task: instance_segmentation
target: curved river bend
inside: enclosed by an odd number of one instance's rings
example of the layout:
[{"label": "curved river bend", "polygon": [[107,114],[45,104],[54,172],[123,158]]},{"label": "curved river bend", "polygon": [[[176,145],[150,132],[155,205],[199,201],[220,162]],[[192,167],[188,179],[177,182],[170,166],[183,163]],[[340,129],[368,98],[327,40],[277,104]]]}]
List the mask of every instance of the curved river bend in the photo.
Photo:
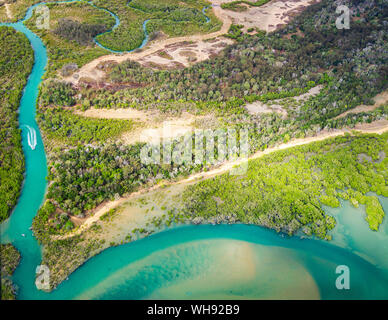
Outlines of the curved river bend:
[{"label": "curved river bend", "polygon": [[[332,243],[315,240],[282,237],[271,231],[256,226],[236,225],[180,227],[162,232],[136,242],[108,249],[85,263],[55,290],[48,294],[35,288],[35,270],[41,261],[41,249],[30,231],[32,220],[42,203],[46,189],[46,157],[42,140],[35,118],[38,89],[47,61],[46,48],[40,39],[20,22],[7,25],[25,34],[34,49],[35,63],[20,102],[19,124],[22,131],[22,141],[26,162],[26,175],[21,195],[11,218],[1,225],[1,243],[11,242],[21,253],[22,259],[12,278],[19,288],[18,299],[60,299],[89,298],[104,299],[189,298],[259,298],[388,299],[388,225],[386,217],[378,232],[370,232],[361,210],[352,208],[346,201],[340,209],[326,209],[337,218],[338,225],[334,231]],[[338,265],[345,265],[349,267],[351,278],[351,290],[338,290],[335,285],[337,275],[335,271]],[[36,147],[31,147],[31,131],[35,132]],[[381,198],[385,212],[388,212],[388,199]],[[34,6],[28,10],[25,20],[31,17]]]}]

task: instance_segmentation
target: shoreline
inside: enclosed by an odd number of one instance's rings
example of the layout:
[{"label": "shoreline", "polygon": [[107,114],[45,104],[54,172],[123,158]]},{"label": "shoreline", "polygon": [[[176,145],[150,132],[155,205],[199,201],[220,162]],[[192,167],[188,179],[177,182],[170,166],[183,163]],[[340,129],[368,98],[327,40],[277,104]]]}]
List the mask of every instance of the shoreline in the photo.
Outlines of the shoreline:
[{"label": "shoreline", "polygon": [[212,33],[169,38],[157,41],[151,41],[139,52],[130,52],[119,55],[115,54],[110,54],[102,56],[82,66],[75,74],[79,75],[76,80],[72,75],[68,77],[64,77],[63,80],[74,85],[78,84],[81,78],[91,78],[97,82],[104,78],[105,72],[98,70],[97,66],[101,63],[106,62],[115,62],[120,63],[130,59],[135,60],[139,59],[163,49],[167,46],[170,45],[181,42],[190,41],[198,41],[207,40],[221,36],[227,33],[233,21],[228,17],[222,16],[220,7],[212,7],[214,15],[223,23],[220,30]]},{"label": "shoreline", "polygon": [[[97,226],[95,223],[111,210],[115,209],[131,200],[139,196],[140,200],[143,195],[148,196],[151,191],[159,192],[161,188],[172,186],[184,186],[217,176],[226,172],[248,160],[246,159],[224,163],[217,168],[212,169],[208,172],[200,172],[181,180],[170,182],[163,182],[150,188],[142,189],[123,198],[118,200],[102,204],[102,208],[92,216],[86,219],[84,230],[81,226],[77,231],[80,235],[85,231],[89,236],[89,232],[94,232],[97,230],[90,230],[92,226]],[[388,120],[381,120],[368,124],[359,124],[353,129],[343,129],[325,132],[321,131],[318,135],[301,139],[296,139],[284,144],[277,145],[266,150],[257,152],[250,157],[249,160],[257,159],[265,155],[273,152],[307,144],[332,138],[356,131],[361,133],[380,134],[388,131]],[[92,251],[85,254],[81,263],[82,264],[97,253],[107,248],[112,246],[112,242],[110,243],[106,242],[102,247],[92,247]],[[58,270],[62,273],[71,272],[72,264],[78,264],[79,260],[73,261],[69,261],[70,266],[69,269],[65,268],[69,265],[63,264],[63,268]],[[74,250],[80,249],[76,245],[73,241]],[[72,238],[78,234],[74,233],[68,236]],[[93,238],[93,237],[85,239],[88,241]],[[117,234],[118,238],[122,234]],[[150,216],[157,217],[155,214]],[[60,237],[58,240],[65,239]],[[143,221],[147,223],[148,219]]]},{"label": "shoreline", "polygon": [[195,173],[187,178],[171,182],[165,181],[153,186],[139,190],[117,200],[105,202],[99,205],[89,217],[85,219],[78,229],[74,232],[61,236],[55,236],[51,238],[55,240],[66,239],[78,235],[89,228],[92,224],[96,222],[105,214],[110,210],[114,209],[120,206],[120,205],[137,197],[166,187],[183,185],[204,180],[220,175],[229,171],[234,167],[251,160],[257,159],[265,155],[278,151],[315,142],[336,137],[354,131],[364,134],[381,134],[388,131],[388,120],[380,120],[373,123],[357,125],[354,129],[350,128],[347,128],[330,132],[324,132],[317,136],[310,137],[292,140],[290,142],[269,148],[263,151],[259,151],[246,159],[240,159],[230,162],[226,162],[217,168],[212,169],[206,172]]},{"label": "shoreline", "polygon": [[[138,61],[145,57],[166,49],[166,47],[183,42],[198,42],[218,38],[228,33],[230,27],[234,24],[238,24],[244,21],[244,29],[247,29],[251,21],[247,20],[245,12],[237,12],[230,10],[222,9],[221,4],[226,3],[224,0],[209,0],[211,4],[211,8],[214,15],[222,24],[220,30],[206,34],[197,34],[158,40],[148,42],[146,46],[139,51],[134,51],[122,54],[109,54],[97,58],[84,65],[72,75],[67,77],[61,77],[64,81],[73,85],[78,85],[81,78],[90,78],[97,82],[103,80],[106,75],[104,71],[98,69],[98,65],[105,62],[112,62],[121,63],[127,60]],[[281,1],[272,1],[259,7],[251,7],[247,12],[257,12],[261,14],[263,22],[256,27],[269,33],[288,24],[292,19],[295,14],[301,12],[310,6],[320,2],[320,0],[289,0],[289,6],[283,7]],[[269,17],[279,20],[276,25],[268,24]],[[242,13],[242,17],[238,16]],[[76,79],[73,75],[77,75]]]},{"label": "shoreline", "polygon": [[[187,215],[179,210],[184,205],[180,196],[187,186],[204,180],[199,180],[194,177],[189,178],[166,185],[164,189],[159,186],[154,187],[150,190],[143,190],[126,198],[122,198],[119,204],[115,207],[115,211],[108,211],[107,215],[101,214],[99,218],[95,217],[90,223],[90,227],[79,230],[77,236],[67,238],[60,242],[52,241],[45,245],[43,251],[43,263],[49,265],[52,271],[54,288],[64,280],[74,271],[94,256],[109,248],[142,239],[152,234],[156,234],[175,227],[200,224],[204,225],[211,224],[237,224],[244,223],[232,216],[212,216],[208,218]],[[352,131],[343,131],[312,138],[302,139],[292,142],[293,147],[300,146],[340,136]],[[355,137],[359,134],[381,134],[388,131],[388,127],[384,121],[384,127],[372,131],[367,129],[363,133],[355,131]],[[212,171],[205,174],[205,179],[218,175]],[[275,147],[276,151],[287,149],[287,144]],[[266,151],[256,155],[256,159],[272,152]],[[217,172],[224,173],[225,167],[217,170]],[[272,228],[262,225],[266,229],[272,230]],[[273,231],[279,231],[276,227]]]}]

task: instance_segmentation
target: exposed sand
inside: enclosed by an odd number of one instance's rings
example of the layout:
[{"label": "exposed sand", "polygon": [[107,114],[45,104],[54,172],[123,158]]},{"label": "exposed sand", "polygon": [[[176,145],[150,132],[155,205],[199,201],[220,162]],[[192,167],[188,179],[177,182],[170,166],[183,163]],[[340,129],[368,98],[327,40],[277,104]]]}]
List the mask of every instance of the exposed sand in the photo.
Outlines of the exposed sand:
[{"label": "exposed sand", "polygon": [[100,221],[100,217],[113,208],[118,208],[118,213],[115,217],[113,223],[102,223],[103,231],[92,237],[97,237],[105,240],[108,244],[111,242],[119,243],[125,239],[126,235],[136,228],[144,228],[149,220],[155,217],[159,217],[166,213],[164,207],[168,205],[171,206],[174,202],[174,197],[180,194],[187,185],[194,183],[194,181],[187,183],[182,183],[178,182],[170,185],[165,190],[164,188],[168,184],[164,183],[132,193],[128,197],[124,197],[114,201],[105,202],[96,208],[93,215],[87,218],[83,219],[83,224],[73,232],[63,236],[53,236],[53,239],[64,239],[81,233],[89,228],[93,224]]},{"label": "exposed sand", "polygon": [[80,115],[85,117],[111,119],[118,119],[135,120],[143,122],[147,122],[153,114],[131,108],[107,109],[103,109],[91,108],[85,111],[75,111],[76,115]]},{"label": "exposed sand", "polygon": [[354,129],[363,133],[376,133],[380,134],[385,132],[388,131],[388,120],[379,120],[371,123],[359,124],[357,124]]},{"label": "exposed sand", "polygon": [[193,125],[194,119],[177,119],[175,120],[167,120],[162,123],[151,125],[146,129],[140,128],[136,130],[126,133],[121,138],[123,142],[130,145],[139,142],[144,142],[151,143],[159,141],[159,139],[170,139],[177,138],[186,134],[193,131],[194,129]]},{"label": "exposed sand", "polygon": [[213,12],[217,18],[223,22],[223,24],[220,30],[212,33],[201,35],[196,35],[172,38],[160,40],[152,41],[142,50],[119,55],[112,54],[100,57],[83,66],[82,68],[73,75],[63,79],[66,81],[77,85],[81,78],[90,78],[97,82],[102,80],[105,75],[105,71],[97,70],[97,66],[101,63],[109,61],[113,61],[119,63],[123,62],[129,59],[134,60],[138,60],[146,56],[165,49],[166,46],[181,42],[200,41],[211,39],[221,36],[227,33],[232,23],[231,19],[227,16],[224,15],[219,7],[214,7]]},{"label": "exposed sand", "polygon": [[4,3],[4,1],[2,0],[0,0],[0,21],[2,22],[6,22],[13,19],[13,15],[10,9],[10,4],[8,3]]},{"label": "exposed sand", "polygon": [[306,7],[320,1],[318,0],[273,0],[264,5],[259,7],[247,6],[247,10],[240,12],[221,9],[220,4],[230,2],[234,0],[210,0],[214,7],[219,7],[223,15],[225,15],[232,19],[234,24],[244,25],[243,31],[247,31],[250,28],[258,28],[270,32],[276,30],[276,29],[289,23],[293,16],[297,15],[300,12]]},{"label": "exposed sand", "polygon": [[250,114],[255,115],[261,114],[264,113],[270,113],[274,112],[280,114],[284,118],[288,117],[287,116],[287,111],[283,109],[283,106],[278,104],[269,105],[259,101],[254,102],[246,105],[245,107]]},{"label": "exposed sand", "polygon": [[172,52],[167,53],[172,56],[173,60],[167,62],[161,57],[157,58],[157,52],[166,51],[166,47],[179,43],[186,42],[198,42],[196,50],[190,49],[196,57],[194,62],[202,61],[208,58],[213,54],[212,51],[204,41],[222,36],[227,33],[232,23],[244,25],[243,31],[253,27],[268,31],[272,31],[279,27],[288,23],[292,17],[308,6],[320,0],[278,0],[272,1],[260,7],[250,7],[247,11],[241,12],[237,12],[221,9],[220,4],[227,1],[221,0],[212,0],[212,10],[216,17],[223,22],[221,29],[213,33],[202,35],[196,35],[180,37],[151,41],[144,49],[124,54],[118,55],[112,54],[100,57],[85,65],[73,75],[63,79],[74,84],[78,84],[79,80],[83,78],[91,79],[97,82],[104,80],[105,72],[96,68],[101,63],[109,61],[120,63],[129,59],[141,62],[157,68],[186,66],[190,62],[188,58],[181,58],[180,52],[185,51],[184,47],[175,54]]},{"label": "exposed sand", "polygon": [[357,113],[373,111],[375,109],[387,103],[388,103],[388,91],[385,91],[375,96],[373,99],[375,103],[374,105],[368,105],[370,106],[365,105],[361,105],[354,108],[343,113],[336,117],[335,118],[335,119],[342,118],[349,114],[357,114]]},{"label": "exposed sand", "polygon": [[319,94],[323,87],[323,85],[319,85],[312,88],[307,92],[303,94],[298,96],[293,97],[291,98],[297,100],[295,101],[307,100],[310,96],[314,96]]},{"label": "exposed sand", "polygon": [[[170,193],[170,197],[180,192],[183,188],[190,184],[222,174],[229,171],[233,168],[247,162],[247,159],[240,159],[238,160],[224,163],[219,167],[206,172],[202,172],[194,174],[187,178],[176,182],[165,182],[147,189],[143,189],[128,196],[114,201],[105,202],[95,209],[94,214],[84,220],[84,224],[74,232],[67,234],[68,235],[53,238],[60,239],[67,238],[80,233],[92,225],[92,223],[98,221],[100,217],[111,209],[123,205],[128,205],[140,197],[145,197],[150,196],[159,189],[168,186],[162,193],[166,194]],[[296,139],[286,143],[256,153],[249,158],[249,160],[259,158],[267,154],[293,147],[307,144],[312,142],[325,140],[325,139],[342,135],[348,132],[355,130],[362,133],[375,133],[380,134],[388,131],[388,120],[382,120],[367,124],[360,124],[354,129],[344,129],[327,132],[322,130],[317,136],[300,139]],[[119,216],[121,221],[117,224],[125,230],[128,230],[127,221],[133,222],[132,217],[134,211],[132,209]],[[117,237],[115,229],[111,229],[108,233],[108,237]],[[157,215],[162,213],[154,209],[153,213]],[[162,199],[169,200],[167,196]],[[140,210],[138,207],[136,210]]]},{"label": "exposed sand", "polygon": [[[90,299],[101,298],[103,294],[117,288],[124,282],[136,281],[140,276],[153,279],[157,277],[159,286],[150,285],[153,290],[148,290],[148,295],[144,299],[172,299],[178,297],[182,299],[307,299],[320,299],[318,286],[310,273],[299,259],[294,256],[292,250],[286,248],[254,244],[249,242],[229,239],[213,239],[209,240],[198,240],[172,246],[162,250],[156,251],[145,257],[123,266],[104,280],[80,295],[75,299]],[[158,276],[154,274],[155,270],[162,271]],[[287,264],[282,263],[287,260]]]},{"label": "exposed sand", "polygon": [[186,134],[192,131],[202,122],[208,124],[215,120],[211,115],[203,116],[195,116],[186,112],[182,113],[179,118],[177,117],[169,117],[161,114],[157,111],[142,111],[130,108],[122,109],[98,109],[92,108],[85,111],[76,111],[75,113],[82,116],[95,118],[116,119],[124,119],[137,121],[141,124],[132,130],[123,134],[120,141],[130,145],[139,142],[153,142],[160,138],[165,139],[177,138]]},{"label": "exposed sand", "polygon": [[8,18],[12,20],[13,19],[13,15],[10,9],[10,4],[6,3],[4,4]]},{"label": "exposed sand", "polygon": [[287,112],[284,108],[279,102],[289,99],[293,99],[297,101],[307,100],[310,96],[314,96],[320,93],[323,86],[319,85],[312,88],[304,94],[295,97],[272,100],[272,104],[266,104],[262,102],[258,101],[248,104],[245,107],[249,113],[253,115],[257,115],[263,113],[269,113],[274,112],[282,115],[283,118],[287,118]]},{"label": "exposed sand", "polygon": [[182,42],[168,45],[162,50],[150,54],[135,60],[144,66],[157,69],[170,69],[182,67],[187,67],[195,63],[206,60],[216,55],[228,45],[233,43],[233,40],[226,38],[219,37],[208,41]]}]

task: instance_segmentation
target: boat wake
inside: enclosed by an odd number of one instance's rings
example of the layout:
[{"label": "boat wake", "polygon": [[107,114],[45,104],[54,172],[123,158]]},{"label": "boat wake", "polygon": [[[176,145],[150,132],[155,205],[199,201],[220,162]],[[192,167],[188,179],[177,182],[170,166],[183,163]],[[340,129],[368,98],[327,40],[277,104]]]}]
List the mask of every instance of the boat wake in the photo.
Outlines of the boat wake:
[{"label": "boat wake", "polygon": [[32,150],[35,150],[37,143],[36,134],[36,130],[33,128],[27,125],[24,126],[28,129],[27,137],[28,143],[28,144]]}]

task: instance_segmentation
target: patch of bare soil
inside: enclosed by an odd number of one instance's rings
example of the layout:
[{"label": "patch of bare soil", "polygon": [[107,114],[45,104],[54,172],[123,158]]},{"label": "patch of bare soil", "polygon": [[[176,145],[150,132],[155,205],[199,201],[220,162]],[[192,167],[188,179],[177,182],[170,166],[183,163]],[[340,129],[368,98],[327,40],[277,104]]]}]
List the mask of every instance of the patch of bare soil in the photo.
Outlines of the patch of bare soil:
[{"label": "patch of bare soil", "polygon": [[[266,104],[262,102],[258,101],[248,104],[245,107],[249,113],[253,115],[257,115],[263,113],[269,113],[274,112],[280,114],[283,118],[287,118],[288,114],[283,105],[279,104],[282,101],[287,99],[280,99],[272,100],[270,104]],[[319,94],[323,86],[319,85],[318,86],[311,88],[307,93],[291,98],[298,102],[303,100],[304,101],[310,97]]]},{"label": "patch of bare soil", "polygon": [[287,117],[287,111],[283,109],[283,107],[282,106],[277,104],[269,105],[259,101],[254,102],[246,105],[245,107],[250,114],[255,115],[261,114],[264,113],[272,113],[274,112],[279,114],[283,116],[283,117]]},{"label": "patch of bare soil", "polygon": [[177,138],[195,130],[195,128],[203,128],[211,126],[211,124],[217,120],[211,115],[201,116],[197,116],[187,113],[182,113],[179,118],[167,116],[157,111],[142,111],[130,108],[122,109],[98,109],[92,108],[85,111],[75,111],[76,114],[86,117],[110,119],[118,119],[133,120],[137,125],[134,129],[123,134],[121,141],[130,145],[139,142],[152,142],[156,139],[162,138],[167,139]]},{"label": "patch of bare soil", "polygon": [[388,103],[388,91],[385,91],[375,96],[373,99],[375,103],[374,105],[368,105],[370,106],[365,105],[361,105],[356,107],[341,114],[334,119],[337,119],[342,118],[349,114],[357,114],[357,113],[373,111],[375,109],[387,103]]},{"label": "patch of bare soil", "polygon": [[276,30],[276,29],[289,23],[291,19],[302,11],[309,5],[319,2],[319,0],[277,0],[271,1],[261,7],[246,6],[247,9],[243,11],[239,11],[225,10],[220,7],[222,3],[227,3],[234,0],[211,0],[213,6],[219,6],[222,14],[230,17],[234,24],[244,25],[243,31],[246,31],[250,28],[258,28],[270,32]]},{"label": "patch of bare soil", "polygon": [[186,42],[188,41],[172,44],[167,46],[162,50],[150,54],[135,60],[144,66],[159,69],[166,69],[183,68],[208,59],[219,54],[226,46],[233,43],[232,39],[218,37],[211,41],[206,41]]},{"label": "patch of bare soil", "polygon": [[149,113],[130,108],[114,109],[100,109],[92,108],[85,111],[75,111],[76,114],[86,117],[105,119],[117,119],[134,120],[143,122],[147,122],[152,115]]},{"label": "patch of bare soil", "polygon": [[85,78],[92,79],[96,82],[102,81],[106,74],[102,69],[98,67],[101,63],[110,62],[120,63],[130,59],[137,61],[144,57],[165,49],[166,46],[183,42],[193,42],[202,41],[219,37],[227,33],[232,23],[230,17],[225,15],[221,12],[221,8],[217,7],[213,7],[212,9],[217,18],[223,22],[223,24],[220,30],[212,33],[172,38],[150,41],[143,49],[123,54],[113,54],[100,57],[85,65],[72,75],[64,78],[63,79],[68,82],[77,85],[80,79]]},{"label": "patch of bare soil", "polygon": [[[229,171],[235,167],[245,163],[249,159],[244,158],[233,161],[225,162],[220,166],[206,172],[200,172],[192,175],[185,179],[175,182],[167,182],[143,189],[121,198],[114,201],[108,201],[103,203],[94,210],[94,214],[85,219],[83,224],[75,231],[66,235],[53,237],[55,239],[64,239],[79,234],[87,229],[103,215],[110,210],[137,198],[142,195],[151,195],[151,192],[158,190],[167,186],[171,186],[179,191],[186,186],[202,180],[211,178]],[[360,124],[353,129],[349,128],[328,131],[324,130],[321,131],[315,136],[291,140],[291,141],[267,149],[263,151],[259,151],[248,158],[250,159],[257,159],[267,154],[297,146],[308,144],[313,142],[320,141],[338,136],[341,136],[355,130],[364,133],[372,133],[381,134],[388,131],[388,120],[381,120],[371,123]],[[129,217],[133,215],[133,210],[130,210]],[[167,199],[164,195],[162,198]],[[159,212],[157,209],[155,212]]]},{"label": "patch of bare soil", "polygon": [[361,132],[366,133],[383,133],[387,131],[388,131],[388,120],[380,120],[370,123],[357,124],[354,129]]},{"label": "patch of bare soil", "polygon": [[13,15],[10,9],[10,4],[8,3],[6,3],[4,4],[8,18],[12,20],[13,19]]}]

